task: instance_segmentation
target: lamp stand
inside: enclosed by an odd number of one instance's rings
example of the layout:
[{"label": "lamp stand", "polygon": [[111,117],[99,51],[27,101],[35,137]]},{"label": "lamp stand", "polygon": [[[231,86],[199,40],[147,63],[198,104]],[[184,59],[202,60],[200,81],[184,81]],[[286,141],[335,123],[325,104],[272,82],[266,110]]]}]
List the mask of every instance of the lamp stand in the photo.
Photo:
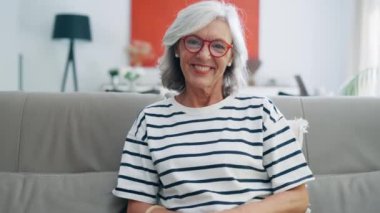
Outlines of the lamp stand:
[{"label": "lamp stand", "polygon": [[66,63],[64,74],[61,87],[61,92],[63,92],[65,91],[65,87],[68,74],[68,69],[71,62],[73,69],[73,74],[74,90],[77,91],[78,91],[78,85],[77,78],[75,61],[74,52],[74,39],[70,39],[70,44],[68,56]]}]

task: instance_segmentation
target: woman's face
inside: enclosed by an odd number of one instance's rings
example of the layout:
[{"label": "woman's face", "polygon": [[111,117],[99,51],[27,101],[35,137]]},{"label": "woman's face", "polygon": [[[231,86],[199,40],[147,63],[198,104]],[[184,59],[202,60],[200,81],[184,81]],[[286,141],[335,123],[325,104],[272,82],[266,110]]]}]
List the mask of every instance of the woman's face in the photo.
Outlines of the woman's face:
[{"label": "woman's face", "polygon": [[[199,51],[191,51],[191,47],[189,50],[189,46],[185,47],[185,42],[183,38],[180,40],[175,53],[178,54],[180,59],[180,64],[185,80],[186,86],[186,90],[199,89],[212,92],[222,92],[223,80],[223,76],[226,69],[227,65],[231,65],[233,58],[232,51],[229,47],[226,54],[220,57],[213,56],[217,52],[210,53],[210,49],[213,48],[218,50],[223,42],[228,45],[232,43],[232,38],[228,24],[224,20],[216,19],[200,30],[193,33],[194,37],[201,41],[206,40],[208,41],[203,41],[203,45]],[[187,41],[188,45],[196,44],[196,41],[191,40]],[[218,42],[212,42],[209,50],[210,42],[206,42],[218,40]]]}]

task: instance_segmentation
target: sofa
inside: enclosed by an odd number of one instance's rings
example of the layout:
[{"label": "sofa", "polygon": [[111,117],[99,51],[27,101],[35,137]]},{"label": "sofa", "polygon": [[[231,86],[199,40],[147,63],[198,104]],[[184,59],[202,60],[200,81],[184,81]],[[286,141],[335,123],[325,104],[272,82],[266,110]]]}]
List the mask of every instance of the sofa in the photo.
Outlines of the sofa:
[{"label": "sofa", "polygon": [[[125,135],[142,107],[165,97],[159,95],[127,93],[53,93],[31,92],[0,92],[0,213],[78,212],[85,213],[125,212],[126,200],[114,197],[111,192],[116,183],[118,169]],[[312,213],[369,213],[380,212],[380,98],[330,97],[287,97],[277,96],[271,98],[288,119],[303,118],[309,122],[308,133],[304,135],[303,151],[317,179],[308,185]]]}]

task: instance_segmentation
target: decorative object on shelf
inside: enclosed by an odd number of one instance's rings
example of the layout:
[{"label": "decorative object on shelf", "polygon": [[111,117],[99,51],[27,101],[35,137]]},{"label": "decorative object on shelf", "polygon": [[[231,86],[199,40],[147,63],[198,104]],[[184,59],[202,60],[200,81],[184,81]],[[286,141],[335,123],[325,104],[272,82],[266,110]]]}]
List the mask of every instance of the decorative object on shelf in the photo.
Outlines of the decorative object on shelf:
[{"label": "decorative object on shelf", "polygon": [[[123,67],[114,68],[108,70],[107,75],[110,76],[110,80],[107,79],[108,81],[100,87],[101,91],[112,92],[122,92],[145,93],[149,93],[160,94],[163,89],[160,83],[160,74],[158,68],[136,67],[125,66]],[[112,85],[112,81],[113,81],[115,86]],[[114,81],[111,79],[116,78]],[[118,72],[118,75],[115,74]]]},{"label": "decorative object on shelf", "polygon": [[61,91],[64,92],[67,78],[69,65],[72,64],[73,74],[74,90],[78,92],[78,87],[76,67],[74,53],[74,39],[80,39],[84,40],[91,41],[91,34],[89,17],[84,15],[70,14],[59,14],[55,16],[55,21],[53,35],[53,39],[57,39],[66,38],[70,40],[68,57],[66,63],[64,74],[61,87]]},{"label": "decorative object on shelf", "polygon": [[342,95],[353,96],[380,96],[380,70],[377,68],[371,68],[362,71],[349,80],[341,87],[340,92]]},{"label": "decorative object on shelf", "polygon": [[142,68],[140,67],[127,67],[125,72],[124,77],[127,81],[129,86],[129,91],[131,91],[131,92],[136,90],[136,80],[140,78],[142,76],[143,72]]},{"label": "decorative object on shelf", "polygon": [[110,77],[111,81],[112,89],[116,91],[117,89],[118,91],[119,79],[119,70],[117,69],[111,69],[109,72]]},{"label": "decorative object on shelf", "polygon": [[295,75],[295,78],[300,91],[299,94],[301,96],[309,96],[309,94],[307,90],[303,80],[301,76],[302,75]]},{"label": "decorative object on shelf", "polygon": [[150,66],[154,65],[154,55],[152,47],[150,43],[145,41],[137,40],[133,40],[130,45],[126,48],[126,54],[128,55],[129,59],[130,66],[134,67],[137,66],[141,67],[144,66]]},{"label": "decorative object on shelf", "polygon": [[19,73],[18,71],[19,76],[18,81],[18,87],[19,91],[23,91],[23,54],[20,53],[18,59],[18,69]]},{"label": "decorative object on shelf", "polygon": [[259,59],[258,59],[251,58],[247,60],[248,76],[248,85],[250,86],[252,86],[256,85],[255,79],[255,75],[257,71],[260,66],[261,63]]}]

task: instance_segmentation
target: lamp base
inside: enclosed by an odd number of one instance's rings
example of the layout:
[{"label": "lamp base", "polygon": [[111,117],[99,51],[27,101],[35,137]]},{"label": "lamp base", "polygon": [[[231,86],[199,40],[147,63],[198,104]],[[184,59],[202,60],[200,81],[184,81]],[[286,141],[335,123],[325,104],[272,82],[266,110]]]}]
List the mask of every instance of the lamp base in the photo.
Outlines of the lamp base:
[{"label": "lamp base", "polygon": [[78,84],[77,79],[76,66],[74,54],[74,39],[70,39],[70,43],[68,57],[66,62],[64,74],[61,86],[61,92],[64,92],[65,90],[66,83],[68,74],[68,71],[70,63],[72,64],[73,70],[73,75],[74,91],[78,92]]}]

